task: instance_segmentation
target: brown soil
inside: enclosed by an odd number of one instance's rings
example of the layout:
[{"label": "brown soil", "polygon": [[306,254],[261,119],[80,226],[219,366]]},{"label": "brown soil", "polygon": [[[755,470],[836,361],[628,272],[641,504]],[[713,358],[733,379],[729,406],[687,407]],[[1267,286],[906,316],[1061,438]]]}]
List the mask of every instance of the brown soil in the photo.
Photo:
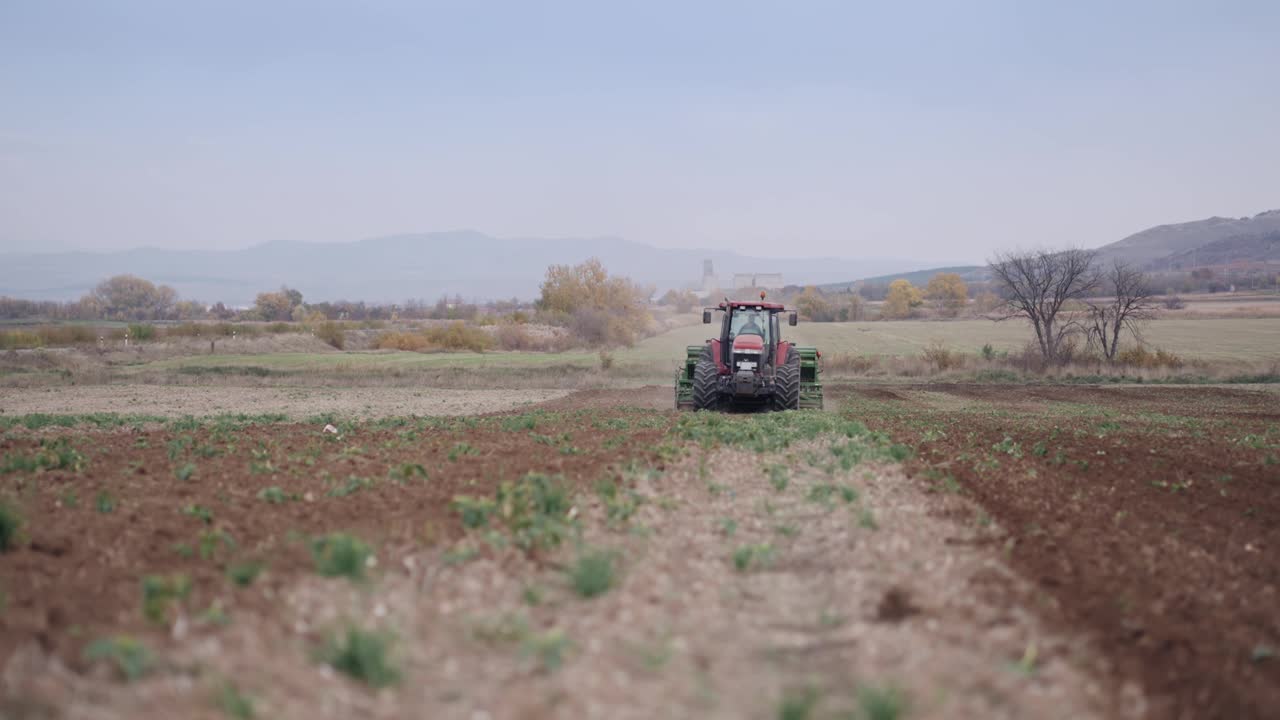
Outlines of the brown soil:
[{"label": "brown soil", "polygon": [[167,417],[202,416],[220,414],[256,414],[279,413],[297,419],[326,414],[342,417],[433,416],[471,415],[516,410],[568,394],[568,390],[538,389],[508,389],[453,387],[278,387],[179,385],[114,384],[81,386],[56,386],[37,389],[0,388],[0,413],[18,415],[34,413],[77,414],[106,413],[155,415]]},{"label": "brown soil", "polygon": [[894,390],[845,388],[834,391],[846,409],[918,450],[908,469],[941,492],[958,491],[978,502],[1005,533],[1001,539],[1015,567],[1054,601],[1044,611],[1064,625],[1090,630],[1121,676],[1141,679],[1155,717],[1220,718],[1272,718],[1280,707],[1280,596],[1280,404],[1275,392],[1212,388],[1106,388],[924,385]]},{"label": "brown soil", "polygon": [[[936,503],[894,465],[841,463],[835,446],[885,449],[876,436],[804,439],[779,452],[697,447],[673,440],[674,413],[617,409],[623,402],[655,404],[668,393],[655,389],[639,394],[588,393],[569,404],[588,408],[475,418],[372,422],[343,428],[341,438],[301,424],[124,431],[9,431],[0,456],[28,457],[44,441],[66,439],[86,457],[83,469],[0,475],[30,521],[30,544],[0,558],[0,575],[12,602],[1,621],[0,717],[215,718],[219,690],[230,683],[255,701],[258,718],[793,717],[867,717],[859,707],[879,697],[889,713],[921,720],[962,717],[1097,717],[1117,705],[1108,689],[1093,681],[1098,655],[1071,632],[1052,632],[1019,604],[1030,592],[979,539],[988,532],[934,512]],[[561,474],[582,491],[604,475],[618,479],[620,498],[634,497],[633,515],[614,517],[601,496],[586,490],[574,499],[582,536],[532,556],[493,540],[487,528],[465,531],[451,502],[456,494],[484,495],[527,470]],[[391,658],[403,677],[393,688],[374,692],[315,659],[327,636],[352,624],[395,633]],[[318,576],[311,568],[304,538],[333,530],[349,531],[376,544],[378,564],[364,583]],[[155,651],[160,667],[134,683],[124,683],[103,663],[85,664],[77,651],[93,638],[120,633],[140,638]],[[190,574],[195,589],[165,623],[146,623],[140,614],[142,576],[176,571]],[[605,549],[618,565],[609,591],[582,598],[566,572],[584,547]],[[180,557],[172,547],[213,529],[233,534],[237,548],[206,559]],[[251,587],[237,589],[223,574],[230,563],[266,559],[269,569]],[[398,481],[388,474],[406,462],[424,465],[431,477]],[[266,485],[304,498],[273,506],[256,497]],[[120,505],[105,515],[93,509],[93,497],[105,488]],[[377,480],[343,497],[329,496],[352,476]],[[180,511],[193,503],[213,512],[210,524]],[[202,621],[202,610],[218,602],[226,623]],[[784,487],[762,467],[789,466]],[[189,461],[199,467],[185,482],[173,475]],[[80,498],[75,507],[59,506],[70,489]],[[749,422],[739,414],[708,422]]]},{"label": "brown soil", "polygon": [[[31,638],[75,667],[84,641],[107,630],[145,633],[150,629],[140,613],[143,576],[182,572],[194,585],[186,605],[197,610],[217,601],[228,611],[268,601],[261,592],[227,594],[226,570],[240,561],[265,561],[266,573],[257,582],[279,590],[313,567],[306,538],[331,531],[350,532],[382,549],[448,542],[464,530],[451,502],[457,494],[491,496],[500,483],[532,471],[562,476],[573,485],[586,485],[602,476],[608,467],[624,459],[651,460],[667,422],[602,431],[610,419],[630,417],[627,412],[534,413],[535,428],[507,425],[508,417],[410,422],[403,427],[354,426],[339,437],[309,425],[285,424],[252,426],[229,432],[208,426],[187,433],[166,429],[108,432],[14,432],[0,439],[0,458],[31,456],[55,436],[68,442],[84,459],[83,470],[50,470],[31,475],[0,475],[6,495],[17,498],[30,542],[4,555],[0,580],[8,604],[0,619],[0,659]],[[199,558],[200,538],[224,532],[235,545],[217,541],[210,558]],[[266,487],[277,487],[294,499],[273,505],[258,495]],[[406,465],[420,465],[429,476],[424,480],[411,470],[401,480],[390,473]],[[114,512],[100,512],[97,499],[105,493],[115,504]],[[176,479],[177,470],[190,463],[196,468],[187,481]],[[210,511],[208,523],[193,514],[196,506]],[[168,451],[174,441],[184,443],[172,459]],[[331,495],[350,486],[356,488],[344,496]]]}]

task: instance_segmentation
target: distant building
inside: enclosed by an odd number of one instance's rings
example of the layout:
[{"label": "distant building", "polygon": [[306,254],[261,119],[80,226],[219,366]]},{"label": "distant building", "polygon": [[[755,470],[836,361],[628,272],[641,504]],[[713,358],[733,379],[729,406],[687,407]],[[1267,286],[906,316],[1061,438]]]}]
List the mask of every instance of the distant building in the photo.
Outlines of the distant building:
[{"label": "distant building", "polygon": [[720,288],[719,282],[714,272],[713,262],[710,258],[703,261],[703,268],[701,286],[702,293],[706,295]]},{"label": "distant building", "polygon": [[733,286],[735,290],[750,288],[760,288],[770,290],[776,290],[784,287],[782,273],[738,273],[734,275]]}]

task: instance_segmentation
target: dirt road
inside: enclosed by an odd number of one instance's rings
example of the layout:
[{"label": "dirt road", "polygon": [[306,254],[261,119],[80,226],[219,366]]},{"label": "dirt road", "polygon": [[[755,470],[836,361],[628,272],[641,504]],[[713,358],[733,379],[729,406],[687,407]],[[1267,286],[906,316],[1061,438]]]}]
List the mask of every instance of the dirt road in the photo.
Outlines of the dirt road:
[{"label": "dirt road", "polygon": [[85,414],[98,413],[143,414],[167,417],[202,416],[221,414],[283,414],[295,419],[327,414],[359,418],[414,415],[449,416],[508,411],[566,396],[571,391],[543,389],[510,390],[415,388],[275,388],[269,387],[134,385],[91,385],[27,388],[0,388],[0,416],[36,413]]}]

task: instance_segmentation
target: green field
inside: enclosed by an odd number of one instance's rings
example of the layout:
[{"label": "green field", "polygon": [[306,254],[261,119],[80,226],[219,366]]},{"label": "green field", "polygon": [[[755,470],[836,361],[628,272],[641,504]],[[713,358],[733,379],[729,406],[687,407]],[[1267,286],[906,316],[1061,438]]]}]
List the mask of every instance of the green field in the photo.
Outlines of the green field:
[{"label": "green field", "polygon": [[[927,345],[936,340],[953,349],[965,352],[977,352],[985,342],[1000,350],[1018,350],[1034,337],[1027,323],[1017,321],[993,322],[984,319],[947,322],[898,321],[836,324],[813,324],[797,327],[797,337],[803,342],[817,344],[831,352],[898,355],[917,354]],[[1195,320],[1164,320],[1150,323],[1143,333],[1148,346],[1163,348],[1185,357],[1211,360],[1258,360],[1280,356],[1280,319]]]},{"label": "green field", "polygon": [[[514,370],[542,370],[599,367],[600,359],[596,352],[534,353],[502,352],[425,353],[376,351],[370,352],[284,353],[232,355],[202,355],[156,361],[122,368],[121,375],[153,371],[198,372],[206,368],[214,372],[248,368],[273,373],[390,373],[458,369],[494,373],[506,368]],[[815,345],[828,354],[916,356],[928,345],[937,341],[953,350],[975,354],[988,342],[997,350],[1019,350],[1032,337],[1026,325],[1016,321],[997,323],[982,319],[944,322],[907,321],[842,323],[802,323],[795,328],[786,328],[783,335],[805,345]],[[1148,345],[1169,350],[1187,359],[1254,362],[1280,359],[1280,319],[1165,320],[1151,323],[1144,334]],[[702,343],[715,328],[699,324],[680,328],[643,340],[634,347],[614,352],[616,365],[654,379],[665,378],[679,363],[686,345]]]},{"label": "green field", "polygon": [[[975,354],[988,342],[997,350],[1018,350],[1033,337],[1029,325],[1019,321],[958,320],[954,321],[885,321],[842,323],[802,323],[794,328],[786,327],[782,334],[804,345],[816,345],[825,353],[848,353],[860,355],[918,355],[928,344],[939,341],[950,349]],[[1257,319],[1163,320],[1150,323],[1143,334],[1148,346],[1163,348],[1189,359],[1253,361],[1280,358],[1280,318]],[[679,329],[647,339],[632,349],[618,354],[619,359],[651,360],[656,358],[676,356],[685,345],[700,343],[713,332],[713,327],[698,325]]]}]

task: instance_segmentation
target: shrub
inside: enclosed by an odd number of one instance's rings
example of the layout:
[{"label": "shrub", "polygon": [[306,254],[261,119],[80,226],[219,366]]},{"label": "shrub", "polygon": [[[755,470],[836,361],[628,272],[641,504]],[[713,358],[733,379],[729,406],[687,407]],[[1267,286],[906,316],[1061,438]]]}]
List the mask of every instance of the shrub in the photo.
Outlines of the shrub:
[{"label": "shrub", "polygon": [[378,336],[374,343],[375,348],[417,352],[421,352],[427,350],[430,344],[426,336],[420,333],[400,332],[384,332]]},{"label": "shrub", "polygon": [[499,347],[505,350],[532,350],[534,345],[534,340],[526,328],[518,324],[511,323],[499,325],[495,332],[495,338]]},{"label": "shrub", "polygon": [[659,304],[672,307],[679,313],[689,313],[698,301],[697,296],[690,290],[682,290],[670,289],[658,300]]},{"label": "shrub", "polygon": [[393,638],[389,633],[369,632],[350,626],[341,637],[331,638],[321,654],[324,661],[332,667],[354,679],[376,688],[384,687],[398,682],[400,673],[390,660],[389,653]]},{"label": "shrub", "polygon": [[794,304],[798,312],[809,321],[816,322],[831,322],[837,320],[837,312],[835,304],[827,299],[823,293],[814,286],[807,286],[801,294],[795,298]]},{"label": "shrub", "polygon": [[822,361],[823,372],[848,372],[856,374],[866,374],[877,367],[877,359],[873,357],[843,353],[823,354]]},{"label": "shrub", "polygon": [[311,550],[318,573],[326,577],[346,577],[354,580],[363,578],[367,561],[372,554],[371,547],[356,538],[344,533],[334,533],[311,540]]},{"label": "shrub", "polygon": [[345,332],[342,326],[338,323],[330,321],[321,324],[315,328],[314,332],[316,337],[335,348],[340,350],[345,348]]},{"label": "shrub", "polygon": [[128,329],[128,337],[135,342],[140,341],[149,341],[155,339],[156,333],[156,329],[154,325],[146,324],[129,324]]},{"label": "shrub", "polygon": [[6,552],[16,546],[22,523],[22,519],[18,511],[3,501],[0,501],[0,552]]},{"label": "shrub", "polygon": [[13,349],[27,349],[39,347],[43,345],[41,337],[35,333],[23,330],[13,330],[0,333],[0,349],[8,350]]},{"label": "shrub", "polygon": [[938,371],[944,371],[949,369],[962,367],[964,360],[962,353],[949,350],[939,341],[934,341],[923,350],[924,358]]},{"label": "shrub", "polygon": [[604,550],[588,550],[578,555],[576,561],[569,571],[571,582],[575,590],[581,597],[592,598],[602,594],[613,586],[615,576],[614,553]]},{"label": "shrub", "polygon": [[1173,369],[1181,368],[1185,364],[1182,358],[1171,352],[1158,348],[1154,353],[1141,346],[1137,346],[1120,351],[1116,356],[1115,362],[1122,365],[1138,368],[1154,369],[1163,367]]},{"label": "shrub", "polygon": [[469,327],[464,321],[454,321],[443,327],[434,327],[426,330],[426,336],[432,345],[447,350],[469,350],[475,352],[483,352],[491,348],[493,341],[489,334],[477,328]]},{"label": "shrub", "polygon": [[93,327],[82,325],[53,325],[37,327],[36,332],[40,340],[40,345],[47,346],[61,346],[79,344],[90,344],[96,342],[97,334]]},{"label": "shrub", "polygon": [[492,347],[493,339],[489,334],[477,328],[471,327],[462,321],[455,321],[445,326],[431,327],[417,333],[407,332],[384,332],[375,341],[375,346],[379,349],[392,349],[419,352],[438,350],[452,351],[465,350],[476,352],[484,352]]},{"label": "shrub", "polygon": [[1179,295],[1172,295],[1167,297],[1166,297],[1163,303],[1164,308],[1170,310],[1179,310],[1185,308],[1186,304]]},{"label": "shrub", "polygon": [[147,674],[154,665],[154,659],[150,650],[140,640],[125,636],[98,639],[87,646],[83,652],[84,659],[93,662],[106,660],[112,663],[127,681],[133,681]]},{"label": "shrub", "polygon": [[[169,326],[163,329],[163,336],[167,338],[172,337],[197,337],[202,335],[202,329],[207,327],[199,323],[186,322],[179,324]],[[204,334],[212,335],[213,331],[206,331]]]}]

